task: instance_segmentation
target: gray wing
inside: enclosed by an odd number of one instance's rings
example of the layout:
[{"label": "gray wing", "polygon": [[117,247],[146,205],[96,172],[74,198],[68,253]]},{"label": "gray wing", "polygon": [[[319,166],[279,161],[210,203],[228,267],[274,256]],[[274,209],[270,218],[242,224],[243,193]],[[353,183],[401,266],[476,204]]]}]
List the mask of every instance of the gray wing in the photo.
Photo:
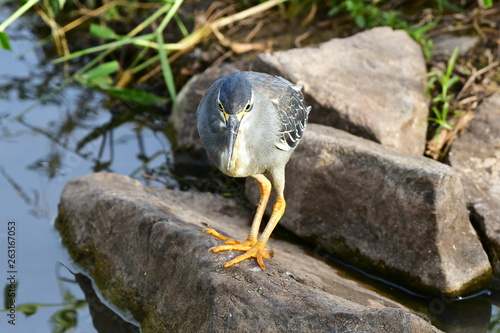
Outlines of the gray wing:
[{"label": "gray wing", "polygon": [[287,151],[296,147],[303,135],[307,123],[308,115],[311,109],[305,105],[304,97],[301,91],[301,86],[293,84],[287,80],[281,77],[262,73],[250,72],[240,72],[256,87],[265,87],[265,89],[260,89],[262,93],[268,97],[276,108],[278,112],[278,116],[280,123],[280,128],[279,141],[276,145],[277,149]]},{"label": "gray wing", "polygon": [[308,117],[311,107],[307,107],[305,104],[303,95],[301,91],[301,86],[295,85],[289,85],[287,88],[285,93],[280,96],[275,104],[277,108],[280,122],[281,124],[281,133],[280,142],[277,146],[279,149],[287,151],[296,147],[303,135],[307,122]]}]

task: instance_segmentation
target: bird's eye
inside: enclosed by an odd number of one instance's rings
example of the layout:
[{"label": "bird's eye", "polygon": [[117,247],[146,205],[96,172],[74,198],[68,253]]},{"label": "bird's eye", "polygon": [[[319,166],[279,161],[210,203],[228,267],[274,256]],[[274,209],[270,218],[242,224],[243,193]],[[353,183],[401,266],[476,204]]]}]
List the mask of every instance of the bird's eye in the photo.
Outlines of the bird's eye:
[{"label": "bird's eye", "polygon": [[246,105],[244,110],[247,112],[251,111],[252,107],[252,105],[249,101]]},{"label": "bird's eye", "polygon": [[221,102],[218,102],[218,107],[221,112],[224,111],[224,108]]}]

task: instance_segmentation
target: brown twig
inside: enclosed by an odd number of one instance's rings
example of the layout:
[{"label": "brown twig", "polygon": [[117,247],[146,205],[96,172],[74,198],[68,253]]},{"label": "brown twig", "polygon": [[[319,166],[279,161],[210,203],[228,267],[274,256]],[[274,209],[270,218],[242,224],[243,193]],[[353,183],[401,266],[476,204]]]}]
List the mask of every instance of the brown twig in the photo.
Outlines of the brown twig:
[{"label": "brown twig", "polygon": [[496,61],[492,63],[477,71],[475,71],[475,68],[473,73],[466,82],[457,96],[457,99],[460,99],[463,95],[469,88],[476,79],[483,74],[494,68],[500,64],[500,61]]},{"label": "brown twig", "polygon": [[[59,56],[66,56],[70,54],[68,43],[65,35],[65,31],[58,25],[56,21],[45,12],[41,7],[35,6],[35,10],[42,19],[51,29],[52,36],[56,47],[56,51]],[[66,61],[64,65],[64,71],[66,76],[69,77],[69,65]]]},{"label": "brown twig", "polygon": [[255,36],[262,28],[264,24],[263,21],[258,21],[254,28],[251,30],[245,38],[244,41],[245,42],[247,43],[251,41]]}]

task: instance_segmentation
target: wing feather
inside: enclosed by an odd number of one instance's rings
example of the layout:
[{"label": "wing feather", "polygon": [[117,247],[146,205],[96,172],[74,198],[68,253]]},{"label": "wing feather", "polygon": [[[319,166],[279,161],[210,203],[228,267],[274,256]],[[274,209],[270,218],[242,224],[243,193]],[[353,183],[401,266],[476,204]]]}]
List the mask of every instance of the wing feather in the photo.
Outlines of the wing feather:
[{"label": "wing feather", "polygon": [[264,88],[259,89],[271,102],[277,110],[280,127],[276,147],[281,150],[287,151],[296,147],[303,135],[307,122],[308,117],[311,107],[306,106],[302,92],[302,87],[299,85],[295,85],[280,76],[266,75],[258,74],[254,72],[242,72],[249,80],[257,83],[256,86]]},{"label": "wing feather", "polygon": [[300,86],[293,85],[289,84],[279,98],[279,102],[275,104],[278,111],[278,115],[281,124],[280,133],[280,143],[283,143],[277,148],[284,150],[289,150],[295,148],[298,144],[303,135],[307,123],[308,115],[311,108],[306,106]]}]

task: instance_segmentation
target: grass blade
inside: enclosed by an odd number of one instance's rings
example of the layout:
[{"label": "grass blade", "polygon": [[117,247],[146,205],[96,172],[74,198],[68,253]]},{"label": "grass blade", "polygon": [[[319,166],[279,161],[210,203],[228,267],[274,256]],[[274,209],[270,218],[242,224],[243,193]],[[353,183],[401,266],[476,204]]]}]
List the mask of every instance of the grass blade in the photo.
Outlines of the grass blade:
[{"label": "grass blade", "polygon": [[129,44],[133,44],[139,41],[147,41],[152,39],[156,36],[153,32],[152,34],[148,34],[136,37],[133,37],[112,42],[98,46],[89,48],[79,51],[70,54],[70,55],[58,58],[52,61],[52,63],[59,63],[78,57],[82,56],[87,54],[94,53],[101,51],[105,51],[109,49],[118,47],[123,46]]},{"label": "grass blade", "polygon": [[88,71],[84,76],[86,79],[90,81],[94,79],[112,74],[118,71],[119,67],[119,65],[117,61],[111,61],[106,63],[105,63],[98,66]]},{"label": "grass blade", "polygon": [[10,42],[8,37],[6,33],[2,31],[0,33],[0,45],[2,49],[11,51],[12,49],[10,45]]},{"label": "grass blade", "polygon": [[0,25],[0,32],[4,32],[8,26],[21,16],[28,10],[32,7],[37,3],[40,1],[38,0],[29,0],[15,12],[5,21],[1,24]]},{"label": "grass blade", "polygon": [[452,55],[449,60],[447,67],[446,74],[445,76],[449,79],[451,78],[451,75],[457,59],[460,48],[457,45],[454,50]]},{"label": "grass blade", "polygon": [[114,30],[106,26],[102,26],[97,24],[91,24],[90,27],[90,33],[95,36],[106,40],[117,39],[119,36]]},{"label": "grass blade", "polygon": [[184,0],[176,0],[160,24],[156,32],[156,39],[159,47],[158,50],[160,58],[161,68],[162,66],[162,72],[169,94],[174,106],[174,110],[177,110],[177,103],[175,82],[173,76],[173,75],[164,45],[163,32],[167,25],[169,23],[176,13],[183,1]]}]

